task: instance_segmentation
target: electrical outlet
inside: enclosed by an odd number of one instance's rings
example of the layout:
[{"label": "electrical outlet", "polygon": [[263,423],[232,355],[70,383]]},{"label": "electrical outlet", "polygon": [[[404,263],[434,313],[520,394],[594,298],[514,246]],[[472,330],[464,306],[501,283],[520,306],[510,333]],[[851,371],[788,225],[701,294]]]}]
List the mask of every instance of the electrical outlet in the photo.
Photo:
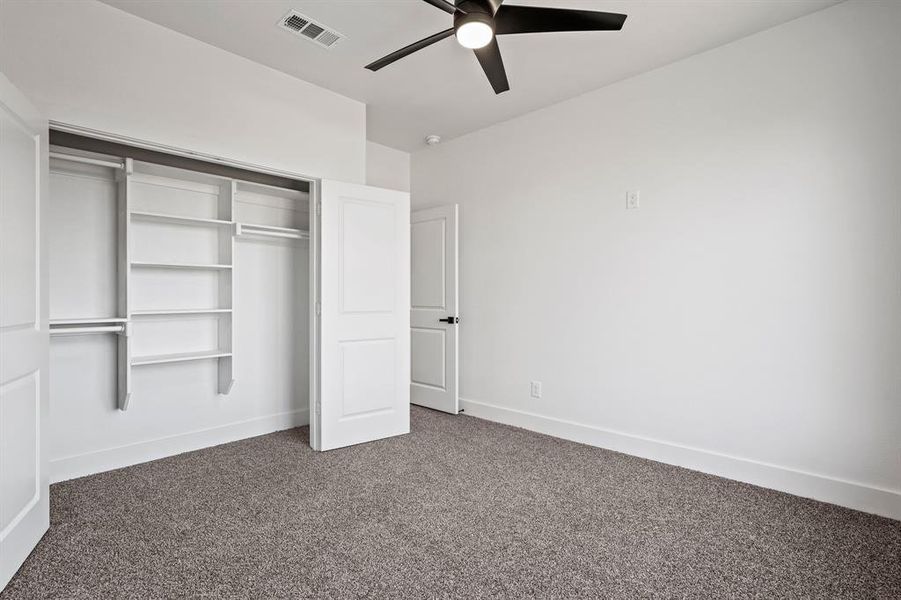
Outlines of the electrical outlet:
[{"label": "electrical outlet", "polygon": [[638,209],[640,204],[640,194],[638,190],[633,191],[627,191],[627,209]]},{"label": "electrical outlet", "polygon": [[541,399],[542,395],[542,383],[538,381],[532,381],[530,384],[530,393],[531,397],[537,399]]}]

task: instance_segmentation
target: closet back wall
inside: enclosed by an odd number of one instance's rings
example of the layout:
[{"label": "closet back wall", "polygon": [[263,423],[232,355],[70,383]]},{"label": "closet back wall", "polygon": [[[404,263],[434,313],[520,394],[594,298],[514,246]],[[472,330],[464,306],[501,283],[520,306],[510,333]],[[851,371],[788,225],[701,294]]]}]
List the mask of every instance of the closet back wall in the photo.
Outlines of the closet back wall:
[{"label": "closet back wall", "polygon": [[[94,0],[29,2],[8,0],[0,1],[0,68],[44,113],[49,119],[290,172],[357,183],[365,183],[366,138],[365,105],[149,22]],[[307,48],[298,40],[299,53]]]}]

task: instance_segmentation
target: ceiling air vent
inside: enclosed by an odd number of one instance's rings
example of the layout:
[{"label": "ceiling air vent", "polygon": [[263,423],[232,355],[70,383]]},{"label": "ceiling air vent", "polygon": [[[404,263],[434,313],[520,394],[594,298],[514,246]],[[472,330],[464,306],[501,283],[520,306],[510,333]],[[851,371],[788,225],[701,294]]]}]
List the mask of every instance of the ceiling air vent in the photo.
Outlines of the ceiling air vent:
[{"label": "ceiling air vent", "polygon": [[290,32],[301,36],[323,47],[328,48],[333,46],[344,37],[339,33],[326,27],[320,23],[317,23],[308,17],[294,10],[290,10],[279,22],[279,26]]}]

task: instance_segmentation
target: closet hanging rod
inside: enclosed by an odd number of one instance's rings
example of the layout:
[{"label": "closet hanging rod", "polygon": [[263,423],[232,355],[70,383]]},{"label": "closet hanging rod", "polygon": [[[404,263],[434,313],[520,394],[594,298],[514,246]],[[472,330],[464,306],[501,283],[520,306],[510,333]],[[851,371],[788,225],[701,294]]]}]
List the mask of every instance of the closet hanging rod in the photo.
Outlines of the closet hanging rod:
[{"label": "closet hanging rod", "polygon": [[251,225],[237,224],[236,231],[236,236],[252,235],[256,236],[271,237],[289,239],[300,239],[302,240],[309,239],[309,233],[301,230],[289,230],[279,231],[274,228],[257,228]]},{"label": "closet hanging rod", "polygon": [[49,152],[50,159],[51,158],[81,163],[118,169],[124,169],[124,161],[111,161],[86,157],[77,155],[55,152]]},{"label": "closet hanging rod", "polygon": [[108,333],[123,333],[126,327],[123,323],[122,325],[98,326],[67,327],[53,328],[50,329],[50,336],[56,336],[91,334]]},{"label": "closet hanging rod", "polygon": [[270,237],[290,239],[308,239],[308,235],[298,233],[294,233],[272,232],[260,230],[246,230],[240,235],[252,235],[266,237]]},{"label": "closet hanging rod", "polygon": [[98,317],[96,318],[73,318],[49,319],[49,324],[51,328],[67,326],[82,325],[90,325],[95,326],[103,324],[116,323],[124,323],[128,321],[128,319],[123,317]]}]

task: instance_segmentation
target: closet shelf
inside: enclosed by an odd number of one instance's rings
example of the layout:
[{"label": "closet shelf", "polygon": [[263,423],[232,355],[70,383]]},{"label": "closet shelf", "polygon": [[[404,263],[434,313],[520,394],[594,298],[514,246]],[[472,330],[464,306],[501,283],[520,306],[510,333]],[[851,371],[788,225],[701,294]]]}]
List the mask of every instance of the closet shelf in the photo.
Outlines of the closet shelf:
[{"label": "closet shelf", "polygon": [[232,312],[232,309],[160,309],[156,310],[136,310],[131,313],[133,317],[150,316],[185,315],[223,314],[227,314]]},{"label": "closet shelf", "polygon": [[130,213],[133,220],[149,222],[170,223],[176,224],[202,226],[221,227],[230,227],[233,222],[219,219],[212,219],[148,212],[140,212],[134,211]]},{"label": "closet shelf", "polygon": [[154,355],[136,356],[131,358],[131,366],[137,366],[183,362],[231,357],[233,353],[226,351],[217,350],[213,351],[194,352]]},{"label": "closet shelf", "polygon": [[154,262],[132,261],[130,266],[141,268],[174,269],[210,270],[228,270],[232,269],[232,265],[218,264],[205,264],[183,263],[170,263]]}]

